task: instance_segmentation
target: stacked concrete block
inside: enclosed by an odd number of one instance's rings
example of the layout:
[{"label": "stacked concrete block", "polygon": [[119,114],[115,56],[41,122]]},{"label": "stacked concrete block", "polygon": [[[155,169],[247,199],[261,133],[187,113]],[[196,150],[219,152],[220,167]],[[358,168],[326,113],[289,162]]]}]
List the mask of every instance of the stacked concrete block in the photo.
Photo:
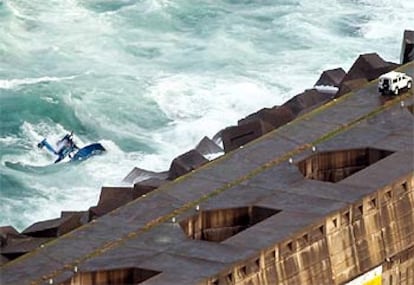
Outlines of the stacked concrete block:
[{"label": "stacked concrete block", "polygon": [[398,64],[389,62],[387,62],[383,59],[376,53],[369,53],[367,54],[363,54],[359,56],[345,76],[342,82],[363,78],[367,79],[369,81],[376,79],[382,74],[393,70],[398,67]]},{"label": "stacked concrete block", "polygon": [[89,212],[90,211],[62,211],[61,213],[61,217],[64,218],[66,218],[70,216],[76,216],[79,220],[81,225],[88,223],[90,221]]},{"label": "stacked concrete block", "polygon": [[80,226],[81,224],[80,217],[77,215],[66,215],[59,218],[40,222],[34,224],[25,229],[22,234],[33,237],[58,237]]},{"label": "stacked concrete block", "polygon": [[20,234],[18,232],[14,227],[8,226],[3,226],[5,227],[0,227],[0,266],[6,263],[12,259],[13,257],[9,255],[6,257],[3,253],[8,244],[11,244],[13,239],[17,238]]},{"label": "stacked concrete block", "polygon": [[139,183],[134,184],[134,191],[136,194],[136,196],[141,196],[146,194],[158,188],[164,184],[168,182],[168,180],[155,178],[151,178],[146,180],[138,182]]},{"label": "stacked concrete block", "polygon": [[342,81],[346,75],[346,72],[341,68],[335,68],[337,69],[326,70],[322,73],[320,77],[315,84],[315,86],[332,86],[339,87]]},{"label": "stacked concrete block", "polygon": [[208,158],[213,155],[219,154],[224,152],[224,150],[217,144],[212,140],[206,136],[196,145],[195,150],[197,151],[205,157]]},{"label": "stacked concrete block", "polygon": [[414,60],[414,31],[410,30],[405,30],[404,32],[402,44],[401,53],[401,64],[404,64]]},{"label": "stacked concrete block", "polygon": [[10,261],[10,259],[1,254],[0,255],[0,266],[4,265],[5,264]]},{"label": "stacked concrete block", "polygon": [[142,193],[136,192],[133,187],[102,187],[100,197],[97,206],[91,207],[89,210],[92,219],[104,215],[117,208],[129,202],[134,200],[138,197],[142,195]]},{"label": "stacked concrete block", "polygon": [[167,179],[168,175],[168,171],[161,172],[157,172],[151,171],[136,167],[134,167],[123,180],[124,183],[127,183],[134,184],[140,181],[142,181],[151,178],[163,179]]},{"label": "stacked concrete block", "polygon": [[3,226],[5,227],[0,227],[0,246],[2,247],[6,245],[7,244],[7,240],[15,236],[18,236],[19,234],[17,230],[14,227],[10,226]]},{"label": "stacked concrete block", "polygon": [[277,106],[270,108],[264,108],[255,113],[252,114],[238,121],[239,126],[260,120],[265,123],[269,125],[269,129],[275,129],[285,124],[295,118],[295,116],[289,108],[281,106]]},{"label": "stacked concrete block", "polygon": [[193,170],[198,168],[208,162],[208,161],[201,153],[196,150],[193,149],[175,158],[172,162],[170,167],[169,172],[168,178],[172,180],[176,179],[176,178],[185,174]]},{"label": "stacked concrete block", "polygon": [[225,128],[222,132],[222,137],[224,149],[226,153],[246,144],[255,139],[272,130],[274,128],[270,124],[264,121],[259,119],[255,119],[237,126],[233,126]]},{"label": "stacked concrete block", "polygon": [[282,105],[283,106],[287,107],[291,110],[294,115],[298,115],[303,110],[313,106],[316,105],[323,103],[331,99],[332,95],[330,94],[320,92],[315,89],[309,89],[304,92],[295,96]]},{"label": "stacked concrete block", "polygon": [[228,152],[238,148],[263,135],[286,124],[294,119],[301,110],[312,105],[317,101],[320,102],[317,98],[320,94],[315,90],[312,91],[308,90],[303,93],[298,95],[293,99],[281,106],[275,106],[271,108],[264,108],[238,121],[238,125],[229,127],[221,131],[221,136],[225,152]]},{"label": "stacked concrete block", "polygon": [[23,235],[19,235],[8,240],[6,245],[0,249],[0,255],[4,257],[3,261],[7,262],[15,259],[25,254],[41,247],[45,244],[54,238],[36,237],[32,237]]},{"label": "stacked concrete block", "polygon": [[357,90],[368,83],[368,80],[365,78],[358,78],[360,79],[355,79],[346,81],[342,83],[336,96],[337,97],[341,96],[354,90]]},{"label": "stacked concrete block", "polygon": [[[371,81],[377,79],[381,75],[397,68],[398,64],[390,62],[387,62],[381,58],[378,54],[375,53],[361,54],[353,64],[343,79],[340,85],[340,90],[337,96],[341,96],[354,89],[361,86],[365,81]],[[343,86],[347,83],[347,87]]]}]

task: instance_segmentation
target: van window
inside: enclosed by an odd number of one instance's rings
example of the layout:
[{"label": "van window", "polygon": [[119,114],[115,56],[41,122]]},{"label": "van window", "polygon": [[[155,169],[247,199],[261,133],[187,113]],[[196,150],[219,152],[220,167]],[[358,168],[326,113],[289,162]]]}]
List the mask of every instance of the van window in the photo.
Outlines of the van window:
[{"label": "van window", "polygon": [[397,79],[395,79],[394,78],[393,83],[397,83]]}]

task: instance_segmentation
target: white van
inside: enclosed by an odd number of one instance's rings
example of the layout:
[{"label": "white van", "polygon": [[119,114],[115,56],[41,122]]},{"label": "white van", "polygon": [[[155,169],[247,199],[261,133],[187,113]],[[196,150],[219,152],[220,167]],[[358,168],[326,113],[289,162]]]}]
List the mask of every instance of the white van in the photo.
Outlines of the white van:
[{"label": "white van", "polygon": [[387,94],[392,93],[396,95],[398,95],[400,90],[405,88],[410,89],[412,86],[412,78],[404,73],[392,71],[382,75],[379,77],[378,88],[379,92],[383,94]]}]

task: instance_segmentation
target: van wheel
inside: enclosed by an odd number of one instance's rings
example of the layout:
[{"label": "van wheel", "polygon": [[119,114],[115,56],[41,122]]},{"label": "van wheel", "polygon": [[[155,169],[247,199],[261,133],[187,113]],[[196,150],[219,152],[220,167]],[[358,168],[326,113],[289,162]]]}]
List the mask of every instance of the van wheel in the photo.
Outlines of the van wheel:
[{"label": "van wheel", "polygon": [[400,94],[399,93],[399,89],[397,88],[399,87],[395,88],[394,93],[396,95]]},{"label": "van wheel", "polygon": [[411,89],[412,85],[412,83],[410,80],[407,84],[407,88],[410,89]]}]

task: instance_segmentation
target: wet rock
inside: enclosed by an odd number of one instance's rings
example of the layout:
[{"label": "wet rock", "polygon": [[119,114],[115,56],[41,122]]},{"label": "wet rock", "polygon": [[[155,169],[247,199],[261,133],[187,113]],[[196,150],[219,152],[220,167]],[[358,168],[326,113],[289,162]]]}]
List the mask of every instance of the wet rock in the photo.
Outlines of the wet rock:
[{"label": "wet rock", "polygon": [[172,180],[189,172],[203,165],[209,161],[199,152],[197,150],[193,149],[175,158],[172,162],[169,170],[169,174],[168,178]]},{"label": "wet rock", "polygon": [[414,60],[414,31],[410,30],[406,30],[405,29],[402,43],[401,56],[401,63],[404,64]]},{"label": "wet rock", "polygon": [[323,72],[318,80],[315,84],[315,86],[322,86],[320,85],[328,86],[332,86],[339,87],[346,74],[346,72],[341,68],[335,68],[337,69],[326,70]]}]

